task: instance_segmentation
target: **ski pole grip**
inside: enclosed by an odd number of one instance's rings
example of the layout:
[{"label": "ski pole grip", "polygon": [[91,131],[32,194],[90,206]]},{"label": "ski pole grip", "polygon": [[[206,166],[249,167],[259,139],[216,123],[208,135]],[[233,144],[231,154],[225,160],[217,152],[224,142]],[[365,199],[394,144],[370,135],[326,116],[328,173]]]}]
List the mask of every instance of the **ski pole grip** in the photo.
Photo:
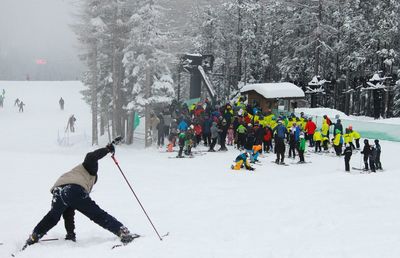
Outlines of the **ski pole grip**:
[{"label": "ski pole grip", "polygon": [[116,164],[118,165],[119,164],[114,155],[111,156],[111,157]]}]

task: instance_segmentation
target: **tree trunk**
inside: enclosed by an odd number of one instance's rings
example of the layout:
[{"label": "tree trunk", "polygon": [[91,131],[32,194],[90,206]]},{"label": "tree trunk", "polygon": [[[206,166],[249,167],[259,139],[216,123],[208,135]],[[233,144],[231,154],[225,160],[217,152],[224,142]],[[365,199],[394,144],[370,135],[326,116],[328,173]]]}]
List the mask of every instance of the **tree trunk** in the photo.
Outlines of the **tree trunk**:
[{"label": "tree trunk", "polygon": [[93,52],[91,58],[92,82],[91,92],[91,96],[92,104],[91,102],[92,118],[92,145],[98,145],[98,99],[97,95],[98,81],[97,76],[98,78],[97,59],[97,44],[93,42],[92,47]]},{"label": "tree trunk", "polygon": [[241,42],[242,28],[242,13],[241,6],[243,1],[242,0],[238,0],[238,15],[237,34],[237,61],[236,65],[237,67],[237,71],[238,81],[242,80],[241,79],[242,71],[242,53],[243,47]]},{"label": "tree trunk", "polygon": [[[145,106],[145,147],[150,147],[152,144],[152,138],[150,126],[150,105],[147,103]],[[151,88],[151,69],[149,65],[146,69],[146,81],[145,96],[147,100],[150,96]]]}]

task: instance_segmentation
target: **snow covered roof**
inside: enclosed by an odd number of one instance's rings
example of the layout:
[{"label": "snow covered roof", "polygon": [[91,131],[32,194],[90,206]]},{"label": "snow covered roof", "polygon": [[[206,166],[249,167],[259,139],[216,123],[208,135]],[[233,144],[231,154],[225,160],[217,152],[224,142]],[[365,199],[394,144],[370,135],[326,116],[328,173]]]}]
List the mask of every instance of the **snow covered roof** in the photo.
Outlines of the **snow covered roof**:
[{"label": "snow covered roof", "polygon": [[269,83],[247,84],[241,88],[240,92],[243,93],[251,91],[255,91],[267,99],[284,98],[304,98],[305,94],[301,88],[292,83],[284,82],[280,83]]}]

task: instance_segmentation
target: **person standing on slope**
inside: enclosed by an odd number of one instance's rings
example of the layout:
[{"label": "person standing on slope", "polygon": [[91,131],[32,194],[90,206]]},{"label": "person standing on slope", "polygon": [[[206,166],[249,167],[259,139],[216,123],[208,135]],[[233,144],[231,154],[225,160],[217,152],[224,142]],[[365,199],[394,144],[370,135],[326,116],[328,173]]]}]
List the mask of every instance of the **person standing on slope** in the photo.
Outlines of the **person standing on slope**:
[{"label": "person standing on slope", "polygon": [[343,153],[344,157],[345,165],[345,170],[346,172],[350,172],[350,161],[352,154],[352,149],[353,149],[351,145],[345,143],[345,148]]},{"label": "person standing on slope", "polygon": [[381,145],[379,144],[379,140],[377,139],[374,140],[376,152],[375,165],[375,166],[377,170],[381,170],[383,169],[382,166],[380,159],[381,153]]},{"label": "person standing on slope", "polygon": [[285,139],[287,134],[287,130],[285,126],[283,125],[282,120],[278,120],[278,125],[274,128],[274,132],[275,136],[274,137],[275,143],[276,161],[274,161],[278,164],[284,164],[285,146]]},{"label": "person standing on slope", "polygon": [[59,101],[60,109],[63,110],[64,110],[64,105],[65,103],[63,98],[61,97]]},{"label": "person standing on slope", "polygon": [[306,142],[305,137],[303,132],[301,132],[299,138],[299,142],[297,144],[297,148],[299,156],[300,159],[298,163],[305,163],[304,154],[306,147]]},{"label": "person standing on slope", "polygon": [[115,154],[115,150],[113,144],[108,144],[106,147],[98,149],[92,152],[87,153],[83,163],[78,165],[68,172],[64,174],[59,178],[51,189],[53,195],[51,209],[36,226],[24,245],[23,250],[29,245],[37,243],[48,231],[56,225],[67,209],[76,209],[97,224],[111,232],[119,237],[122,243],[127,244],[140,235],[131,234],[128,229],[122,223],[102,209],[91,199],[89,195],[98,178],[98,161],[109,153]]}]

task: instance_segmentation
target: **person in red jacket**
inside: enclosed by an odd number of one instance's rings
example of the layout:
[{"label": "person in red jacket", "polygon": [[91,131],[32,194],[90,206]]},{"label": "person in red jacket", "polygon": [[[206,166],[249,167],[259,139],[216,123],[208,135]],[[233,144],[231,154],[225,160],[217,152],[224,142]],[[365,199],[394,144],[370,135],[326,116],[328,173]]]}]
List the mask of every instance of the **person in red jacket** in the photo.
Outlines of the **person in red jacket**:
[{"label": "person in red jacket", "polygon": [[272,129],[268,126],[267,125],[264,129],[263,143],[263,147],[264,153],[269,153],[272,148]]},{"label": "person in red jacket", "polygon": [[196,139],[196,147],[199,144],[202,138],[202,125],[201,127],[200,123],[196,123],[194,127],[194,131]]},{"label": "person in red jacket", "polygon": [[314,143],[313,136],[316,129],[316,124],[313,122],[311,117],[309,117],[304,129],[307,134],[308,140],[309,138],[310,147],[313,147],[314,145]]}]

